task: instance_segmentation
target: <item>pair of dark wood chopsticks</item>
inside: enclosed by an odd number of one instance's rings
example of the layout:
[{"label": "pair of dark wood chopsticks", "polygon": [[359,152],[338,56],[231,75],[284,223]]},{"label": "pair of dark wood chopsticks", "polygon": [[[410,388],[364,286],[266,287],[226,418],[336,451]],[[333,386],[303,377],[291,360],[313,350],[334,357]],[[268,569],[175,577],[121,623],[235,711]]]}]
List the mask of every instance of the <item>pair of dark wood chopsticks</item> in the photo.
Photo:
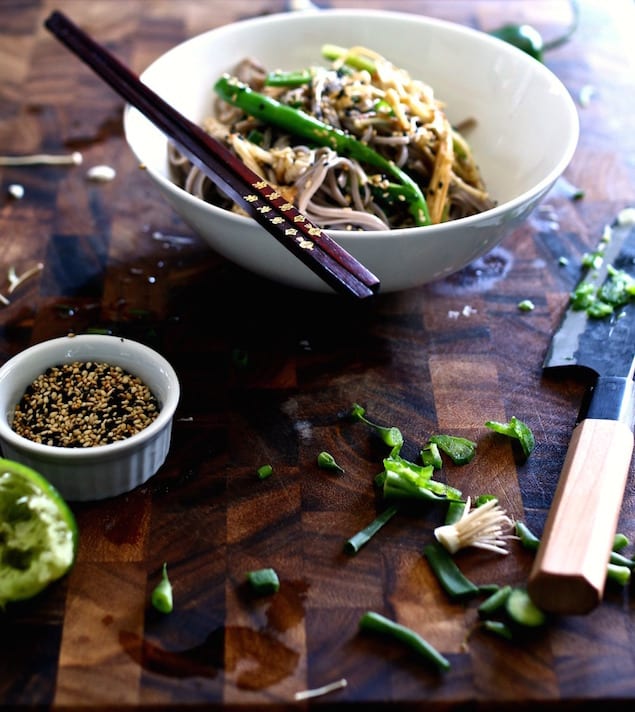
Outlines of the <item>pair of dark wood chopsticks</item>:
[{"label": "pair of dark wood chopsticks", "polygon": [[337,292],[363,299],[376,294],[380,285],[378,278],[301,213],[269,184],[252,171],[223,145],[177,111],[143,83],[130,70],[59,11],[54,11],[43,23],[51,32],[131,105],[137,109],[170,138],[181,152],[262,226]]}]

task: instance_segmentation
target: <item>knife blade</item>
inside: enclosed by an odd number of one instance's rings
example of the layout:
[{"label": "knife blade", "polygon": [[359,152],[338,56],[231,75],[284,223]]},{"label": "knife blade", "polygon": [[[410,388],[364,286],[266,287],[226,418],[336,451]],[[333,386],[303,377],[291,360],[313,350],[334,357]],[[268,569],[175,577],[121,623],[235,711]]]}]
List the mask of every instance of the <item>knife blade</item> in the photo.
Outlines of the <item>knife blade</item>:
[{"label": "knife blade", "polygon": [[[615,308],[614,314],[603,318],[589,317],[586,311],[568,308],[552,340],[543,364],[545,372],[565,368],[591,375],[591,381],[575,425],[528,583],[528,591],[535,604],[546,611],[561,614],[584,614],[593,610],[602,599],[609,560],[633,453],[633,431],[635,412],[635,302]],[[635,226],[615,223],[610,227],[610,236],[605,243],[602,265],[584,279],[596,289],[606,281],[610,264],[635,278]]]}]

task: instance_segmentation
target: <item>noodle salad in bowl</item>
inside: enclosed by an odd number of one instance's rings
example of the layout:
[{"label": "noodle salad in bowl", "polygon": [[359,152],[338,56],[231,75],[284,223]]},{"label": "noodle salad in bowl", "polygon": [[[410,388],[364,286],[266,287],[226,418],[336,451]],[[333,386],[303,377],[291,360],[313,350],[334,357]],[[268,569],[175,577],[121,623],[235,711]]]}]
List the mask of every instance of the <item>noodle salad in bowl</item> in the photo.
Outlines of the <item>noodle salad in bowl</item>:
[{"label": "noodle salad in bowl", "polygon": [[[419,15],[379,10],[325,10],[314,13],[281,13],[237,22],[210,30],[171,49],[142,72],[141,79],[177,109],[222,142],[249,167],[381,279],[380,293],[404,290],[449,276],[490,251],[524,221],[568,166],[577,145],[578,121],[575,105],[562,82],[541,63],[503,41],[473,29]],[[174,211],[216,252],[240,266],[263,277],[299,289],[331,292],[330,288],[240,209],[167,141],[166,137],[136,110],[126,106],[123,125],[129,146]]]},{"label": "noodle salad in bowl", "polygon": [[[316,65],[296,71],[268,71],[250,57],[240,62],[233,75],[222,76],[214,87],[220,98],[215,115],[207,118],[202,125],[211,135],[225,143],[250,169],[272,184],[308,218],[325,229],[387,230],[439,223],[472,215],[494,207],[461,128],[450,123],[432,87],[365,47],[345,49],[326,44],[322,49],[323,56],[335,58],[329,67]],[[228,209],[235,208],[203,173],[170,145],[170,159],[181,187],[197,196]],[[463,122],[467,130],[473,121]]]}]

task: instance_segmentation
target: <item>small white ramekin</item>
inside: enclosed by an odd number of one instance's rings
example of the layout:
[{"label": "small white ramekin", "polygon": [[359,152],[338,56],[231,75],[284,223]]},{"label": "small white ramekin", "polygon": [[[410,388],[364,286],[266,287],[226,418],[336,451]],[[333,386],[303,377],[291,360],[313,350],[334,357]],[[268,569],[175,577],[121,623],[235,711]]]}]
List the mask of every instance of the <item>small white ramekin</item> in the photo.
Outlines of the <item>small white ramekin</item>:
[{"label": "small white ramekin", "polygon": [[[0,448],[5,458],[25,464],[38,472],[54,485],[65,499],[76,501],[98,500],[128,492],[148,480],[163,464],[169,451],[173,418],[180,395],[179,381],[173,368],[161,355],[143,344],[116,336],[100,335],[70,335],[39,343],[15,355],[0,368]],[[49,367],[77,361],[97,361],[120,367],[141,379],[151,390],[161,405],[156,419],[143,430],[126,439],[109,444],[83,448],[68,448],[44,445],[18,435],[11,427],[14,409],[28,386]]]}]

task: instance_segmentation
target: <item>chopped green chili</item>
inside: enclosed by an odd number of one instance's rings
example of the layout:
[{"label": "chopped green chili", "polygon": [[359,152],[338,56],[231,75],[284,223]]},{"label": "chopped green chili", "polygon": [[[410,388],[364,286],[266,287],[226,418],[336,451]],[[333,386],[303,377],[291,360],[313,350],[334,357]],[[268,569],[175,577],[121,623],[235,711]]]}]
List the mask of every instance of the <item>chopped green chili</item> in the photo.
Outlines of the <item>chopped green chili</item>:
[{"label": "chopped green chili", "polygon": [[344,469],[336,462],[334,457],[328,452],[323,451],[318,454],[317,459],[317,463],[320,468],[324,469],[337,471],[344,474]]},{"label": "chopped green chili", "polygon": [[328,146],[342,155],[354,158],[381,171],[396,180],[402,187],[403,194],[416,225],[430,225],[429,210],[424,196],[418,184],[394,162],[379,154],[367,144],[341,130],[319,120],[307,113],[251,89],[248,85],[224,74],[214,85],[215,92],[225,101],[240,108],[249,115],[288,131],[293,134],[322,146]]},{"label": "chopped green chili", "polygon": [[535,438],[530,428],[523,422],[513,415],[508,423],[504,423],[490,420],[485,423],[485,426],[494,431],[519,441],[525,457],[529,457],[535,446]]},{"label": "chopped green chili", "polygon": [[418,499],[442,499],[446,498],[457,500],[461,498],[461,491],[446,484],[432,479],[433,469],[432,465],[424,466],[411,462],[397,455],[392,455],[383,460],[385,472],[383,481],[384,497],[402,497]]},{"label": "chopped green chili", "polygon": [[443,464],[438,445],[434,442],[429,442],[421,451],[420,455],[424,465],[430,465],[436,470],[442,469]]},{"label": "chopped green chili", "polygon": [[478,595],[481,592],[479,587],[467,578],[460,570],[449,552],[441,545],[436,542],[433,542],[424,546],[423,553],[441,586],[451,599],[461,599]]},{"label": "chopped green chili", "polygon": [[393,448],[393,452],[398,453],[403,444],[403,436],[399,428],[382,426],[370,421],[365,414],[365,409],[360,405],[356,403],[351,407],[350,416],[364,423],[368,426],[380,436],[384,443]]},{"label": "chopped green chili", "polygon": [[388,636],[399,642],[405,644],[408,648],[434,664],[439,670],[446,671],[450,669],[451,665],[448,659],[444,656],[426,640],[412,629],[397,623],[384,616],[372,611],[368,611],[361,616],[359,623],[360,630]]},{"label": "chopped green chili", "polygon": [[151,593],[151,603],[155,609],[163,613],[170,613],[173,609],[173,595],[172,586],[167,573],[167,563],[164,561],[162,568],[162,572],[160,581]]},{"label": "chopped green chili", "polygon": [[278,575],[273,568],[264,568],[257,570],[251,571],[247,573],[247,580],[254,594],[261,596],[269,595],[278,591],[280,586]]},{"label": "chopped green chili", "polygon": [[439,449],[446,453],[452,460],[456,464],[460,465],[469,463],[475,455],[476,449],[476,443],[466,438],[449,435],[434,435],[429,438],[429,443],[433,443],[437,445]]},{"label": "chopped green chili", "polygon": [[383,511],[368,525],[346,541],[344,547],[344,551],[348,554],[356,554],[397,512],[398,508],[395,504],[388,507]]}]

